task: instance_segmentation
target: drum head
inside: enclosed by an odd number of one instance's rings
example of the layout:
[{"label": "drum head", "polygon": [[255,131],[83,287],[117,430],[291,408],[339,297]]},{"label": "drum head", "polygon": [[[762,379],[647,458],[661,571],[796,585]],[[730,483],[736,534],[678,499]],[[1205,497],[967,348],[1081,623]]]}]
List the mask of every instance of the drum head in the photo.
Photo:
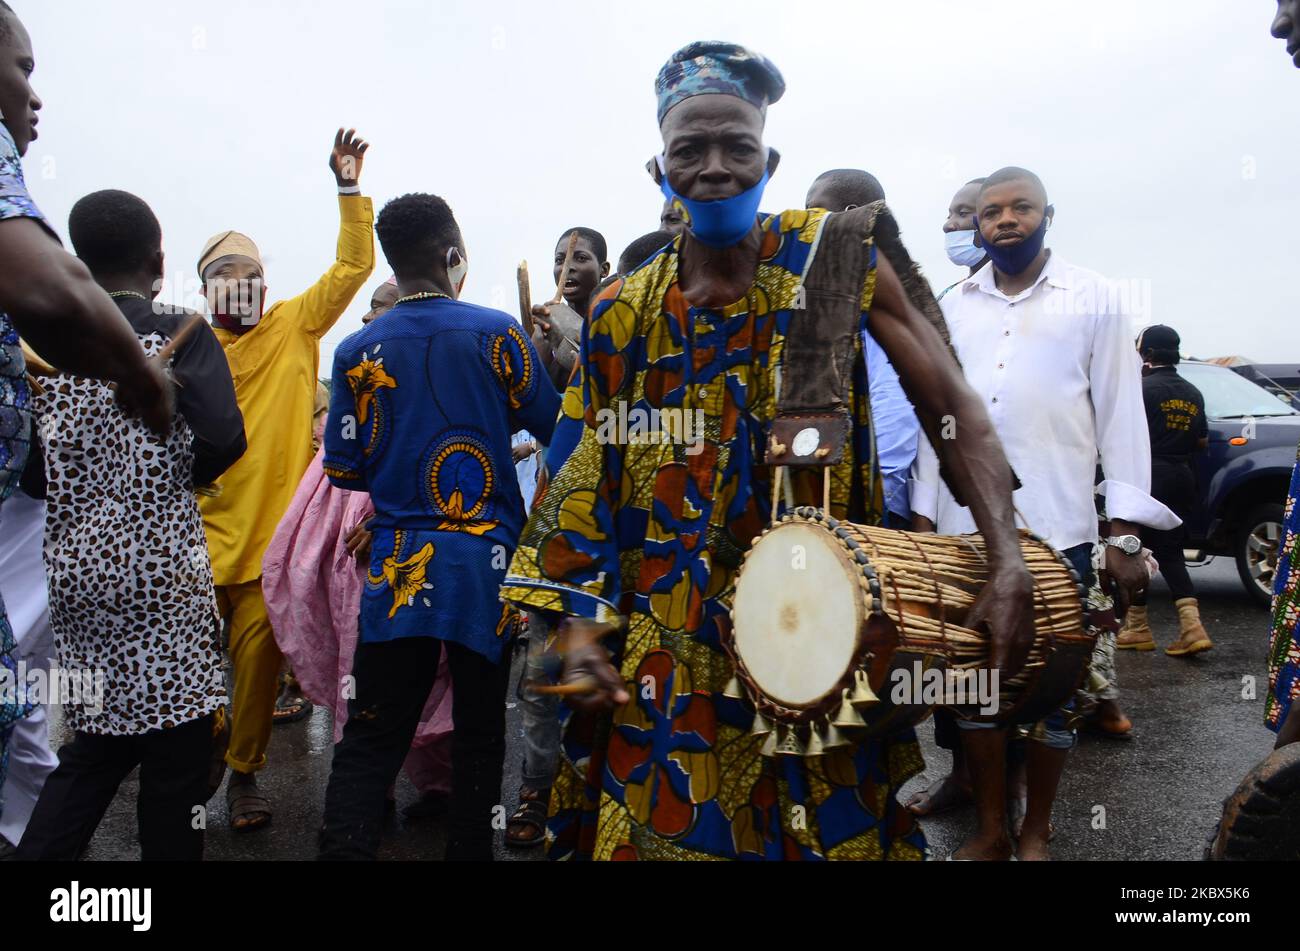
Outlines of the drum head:
[{"label": "drum head", "polygon": [[735,590],[732,644],[755,686],[769,699],[788,708],[813,707],[837,689],[856,661],[867,604],[860,583],[862,571],[851,559],[846,548],[825,526],[795,522],[781,525],[760,539],[747,556]]}]

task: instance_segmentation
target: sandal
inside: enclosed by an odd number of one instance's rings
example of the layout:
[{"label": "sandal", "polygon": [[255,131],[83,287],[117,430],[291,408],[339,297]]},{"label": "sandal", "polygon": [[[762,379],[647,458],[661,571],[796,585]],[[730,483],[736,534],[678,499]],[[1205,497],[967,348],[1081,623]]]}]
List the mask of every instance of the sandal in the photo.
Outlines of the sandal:
[{"label": "sandal", "polygon": [[226,757],[231,738],[231,728],[227,708],[223,706],[216,711],[213,740],[213,748],[210,761],[209,786],[209,801],[218,793],[225,778],[227,768]]},{"label": "sandal", "polygon": [[291,673],[284,676],[282,688],[277,698],[273,714],[273,725],[282,725],[298,722],[310,715],[313,709],[312,703],[302,695],[301,689]]},{"label": "sandal", "polygon": [[259,793],[255,777],[250,775],[235,773],[231,778],[227,791],[227,803],[231,830],[236,833],[250,833],[264,828],[272,822],[271,802]]},{"label": "sandal", "polygon": [[505,836],[506,847],[521,849],[533,848],[543,845],[545,841],[545,827],[549,807],[550,789],[536,790],[522,786],[519,794],[520,804],[517,810],[509,819]]}]

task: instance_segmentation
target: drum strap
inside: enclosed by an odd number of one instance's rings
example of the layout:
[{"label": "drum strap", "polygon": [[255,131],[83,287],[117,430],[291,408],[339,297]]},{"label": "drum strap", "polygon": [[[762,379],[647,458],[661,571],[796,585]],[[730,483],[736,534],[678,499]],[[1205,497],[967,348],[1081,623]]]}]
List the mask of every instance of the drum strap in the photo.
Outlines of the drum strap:
[{"label": "drum strap", "polygon": [[[798,300],[785,338],[780,390],[766,460],[769,465],[830,467],[841,463],[852,424],[848,396],[861,320],[863,291],[878,252],[884,255],[898,276],[909,301],[935,329],[955,361],[947,324],[928,284],[901,241],[898,224],[882,200],[844,213],[827,215],[813,241]],[[963,504],[959,492],[952,492],[959,504]]]},{"label": "drum strap", "polygon": [[875,253],[870,241],[883,201],[839,214],[827,214],[814,240],[784,343],[780,392],[767,455],[768,465],[826,467],[841,463],[851,424],[848,398],[857,331],[860,324],[863,288]]}]

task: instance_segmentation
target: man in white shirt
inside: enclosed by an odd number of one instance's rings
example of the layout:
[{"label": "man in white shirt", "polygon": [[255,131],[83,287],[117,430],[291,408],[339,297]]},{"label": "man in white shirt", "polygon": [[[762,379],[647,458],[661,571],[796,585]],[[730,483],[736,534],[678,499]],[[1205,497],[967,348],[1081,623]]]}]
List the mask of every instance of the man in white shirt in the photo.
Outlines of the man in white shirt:
[{"label": "man in white shirt", "polygon": [[[1092,550],[1098,538],[1093,479],[1099,457],[1108,477],[1096,491],[1105,495],[1110,525],[1102,570],[1103,582],[1109,581],[1121,613],[1150,580],[1140,557],[1139,525],[1163,530],[1177,526],[1178,517],[1150,496],[1150,450],[1141,385],[1140,364],[1132,346],[1133,330],[1122,296],[1101,276],[1070,264],[1043,246],[1054,212],[1039,177],[1021,168],[1007,168],[990,175],[981,188],[976,219],[980,242],[992,262],[946,295],[943,309],[968,382],[982,398],[1022,486],[1014,495],[1019,524],[1063,552],[1085,581],[1092,571]],[[1013,853],[1005,815],[1005,729],[978,729],[963,721],[963,746],[971,772],[979,818],[978,832],[954,855],[960,859],[1006,859]],[[1021,859],[1047,859],[1051,806],[1074,736],[1061,713],[1036,726],[1027,752],[1028,804],[1017,853]],[[943,487],[933,449],[921,446],[911,494],[918,529],[962,535],[976,531],[973,519]]]}]

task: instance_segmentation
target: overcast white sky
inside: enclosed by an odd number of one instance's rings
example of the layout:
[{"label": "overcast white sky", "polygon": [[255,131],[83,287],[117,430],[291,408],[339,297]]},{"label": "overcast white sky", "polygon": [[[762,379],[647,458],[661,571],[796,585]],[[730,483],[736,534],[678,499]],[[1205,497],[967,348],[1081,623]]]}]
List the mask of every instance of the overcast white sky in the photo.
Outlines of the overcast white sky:
[{"label": "overcast white sky", "polygon": [[[472,266],[464,298],[515,312],[514,267],[528,258],[538,300],[553,291],[548,267],[557,236],[569,225],[590,225],[607,235],[613,260],[628,242],[657,226],[661,197],[642,166],[659,148],[652,86],[657,70],[676,48],[695,39],[727,39],[769,55],[787,77],[788,94],[769,110],[767,140],[785,159],[762,204],[767,212],[802,206],[810,180],[829,167],[865,167],[882,179],[910,250],[938,288],[960,276],[945,258],[940,227],[959,183],[1011,163],[1040,172],[1058,211],[1049,243],[1077,264],[1150,287],[1151,319],[1178,327],[1187,351],[1200,356],[1244,354],[1262,361],[1300,361],[1296,243],[1300,227],[1300,73],[1269,33],[1273,0],[890,0],[668,3],[405,0],[10,0],[32,34],[38,66],[33,83],[45,101],[40,136],[26,159],[29,188],[61,234],[75,199],[98,188],[123,188],[147,199],[162,221],[170,274],[189,280],[204,238],[228,227],[248,232],[262,246],[272,299],[294,295],[313,283],[332,258],[337,226],[334,182],[325,164],[336,127],[350,124],[372,141],[362,186],[377,204],[408,191],[432,191],[449,200],[464,231]],[[381,257],[373,280],[325,342],[323,368],[337,342],[357,328],[372,288],[388,276]]]}]

